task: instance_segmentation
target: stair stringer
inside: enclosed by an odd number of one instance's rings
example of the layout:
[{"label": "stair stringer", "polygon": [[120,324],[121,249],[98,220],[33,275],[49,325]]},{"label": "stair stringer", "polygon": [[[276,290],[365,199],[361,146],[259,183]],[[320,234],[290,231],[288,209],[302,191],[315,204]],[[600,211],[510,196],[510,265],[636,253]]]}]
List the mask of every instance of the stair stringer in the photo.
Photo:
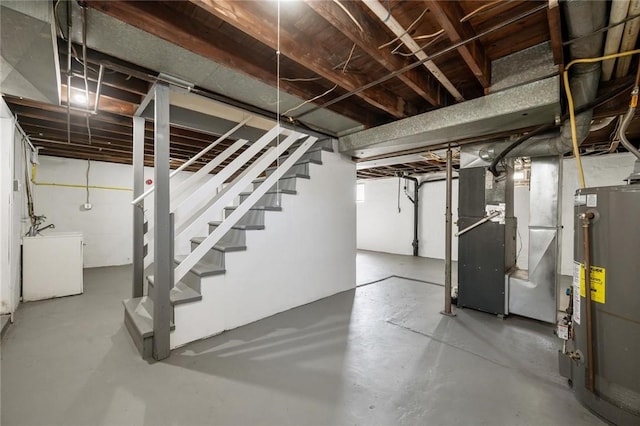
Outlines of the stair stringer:
[{"label": "stair stringer", "polygon": [[211,336],[355,287],[356,223],[355,185],[355,164],[347,157],[331,152],[322,152],[322,165],[310,164],[310,179],[298,179],[296,185],[297,195],[283,195],[281,212],[265,211],[265,229],[246,231],[246,251],[225,253],[225,274],[206,277],[201,280],[202,301],[174,306],[175,329],[171,334],[171,347],[175,348],[190,342]]}]

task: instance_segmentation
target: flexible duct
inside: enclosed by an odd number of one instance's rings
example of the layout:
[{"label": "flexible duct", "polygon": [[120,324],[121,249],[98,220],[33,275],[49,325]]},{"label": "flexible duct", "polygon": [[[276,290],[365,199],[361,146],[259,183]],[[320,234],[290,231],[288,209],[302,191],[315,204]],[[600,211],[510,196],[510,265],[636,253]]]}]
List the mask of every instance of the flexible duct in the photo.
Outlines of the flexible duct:
[{"label": "flexible duct", "polygon": [[[606,25],[606,3],[581,0],[568,0],[563,3],[569,38],[574,39],[584,37],[570,45],[570,59],[597,57],[601,54],[604,37],[602,33],[591,34]],[[563,124],[559,132],[553,132],[546,136],[529,140],[511,151],[508,157],[521,156],[535,157],[540,156],[562,155],[572,150],[571,128],[568,119]],[[600,62],[591,64],[577,64],[572,68],[573,72],[570,80],[570,84],[576,110],[596,99],[601,69]],[[578,142],[580,145],[589,134],[593,113],[592,109],[576,115],[576,122]],[[487,152],[494,147],[489,146]]]}]

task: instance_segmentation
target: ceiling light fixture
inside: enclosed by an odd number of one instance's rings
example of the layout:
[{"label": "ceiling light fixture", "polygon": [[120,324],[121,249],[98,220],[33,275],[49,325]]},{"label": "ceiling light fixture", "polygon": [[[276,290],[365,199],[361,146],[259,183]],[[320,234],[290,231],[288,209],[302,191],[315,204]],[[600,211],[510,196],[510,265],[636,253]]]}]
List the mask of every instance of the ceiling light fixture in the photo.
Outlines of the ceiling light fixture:
[{"label": "ceiling light fixture", "polygon": [[75,93],[72,97],[72,103],[80,104],[83,105],[87,105],[87,97],[83,92],[81,93]]}]

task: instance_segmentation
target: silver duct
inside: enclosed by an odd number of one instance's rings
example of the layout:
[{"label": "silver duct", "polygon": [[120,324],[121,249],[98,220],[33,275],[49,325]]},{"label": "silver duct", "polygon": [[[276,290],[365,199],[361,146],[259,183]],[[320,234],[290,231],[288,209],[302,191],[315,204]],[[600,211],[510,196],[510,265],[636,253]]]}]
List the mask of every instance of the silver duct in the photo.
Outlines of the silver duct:
[{"label": "silver duct", "polygon": [[[569,49],[571,59],[596,57],[601,55],[604,38],[603,33],[591,34],[606,25],[607,17],[606,2],[582,0],[567,0],[562,3],[568,31],[569,39],[583,38],[571,44]],[[570,122],[566,119],[560,130],[540,137],[530,139],[510,152],[506,157],[531,157],[561,155],[572,150],[572,143]],[[597,96],[597,92],[601,71],[600,62],[590,64],[575,64],[571,69],[570,87],[576,109],[595,100]],[[576,123],[578,144],[582,143],[589,134],[593,113],[593,109],[576,115]],[[487,157],[490,158],[510,144],[508,140],[477,145],[477,149]]]},{"label": "silver duct", "polygon": [[531,160],[529,234],[529,243],[528,270],[517,269],[509,275],[509,312],[515,314],[551,323],[556,322],[557,296],[557,288],[560,271],[561,215],[562,175],[562,157],[558,155],[551,157],[536,157]]},{"label": "silver duct", "polygon": [[[562,162],[561,155],[572,150],[572,142],[570,124],[568,119],[563,125],[559,134],[545,138],[533,140],[513,150],[509,156],[532,156],[530,191],[529,256],[529,271],[515,270],[509,275],[509,312],[551,323],[556,322],[557,296],[557,289],[560,267]],[[606,2],[601,2],[572,0],[563,2],[570,39],[587,35],[606,25]],[[575,105],[577,109],[596,99],[601,67],[599,63],[575,65],[570,83]],[[604,36],[600,33],[582,39],[572,44],[570,51],[572,59],[579,58],[598,57],[601,53]],[[576,116],[578,144],[582,143],[589,134],[593,111],[589,110]]]}]

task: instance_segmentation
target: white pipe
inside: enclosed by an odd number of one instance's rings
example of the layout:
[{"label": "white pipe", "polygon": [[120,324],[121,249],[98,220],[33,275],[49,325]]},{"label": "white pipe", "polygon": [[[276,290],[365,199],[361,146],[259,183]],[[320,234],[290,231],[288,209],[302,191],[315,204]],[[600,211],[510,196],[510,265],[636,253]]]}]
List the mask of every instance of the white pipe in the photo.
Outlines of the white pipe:
[{"label": "white pipe", "polygon": [[[619,50],[624,28],[623,24],[612,28],[607,32],[607,34],[604,51],[604,55],[607,55],[617,53]],[[609,26],[620,22],[628,16],[628,13],[630,0],[612,0],[611,11],[609,19]],[[601,79],[603,81],[608,81],[611,79],[616,60],[612,58],[612,60],[603,61]]]},{"label": "white pipe", "polygon": [[[625,51],[634,49],[640,28],[640,18],[636,18],[626,23],[624,27],[624,31],[620,47],[620,51]],[[621,78],[627,75],[628,73],[631,62],[631,56],[619,58],[617,67],[615,73],[615,78]],[[635,15],[640,13],[640,0],[631,0],[628,12],[628,15]]]},{"label": "white pipe", "polygon": [[[417,43],[406,31],[404,27],[395,20],[389,13],[386,7],[376,0],[363,0],[364,4],[412,51],[419,60],[425,60],[427,56]],[[432,61],[426,61],[423,64],[429,71],[446,89],[457,101],[463,101],[464,98],[451,82]]]}]

